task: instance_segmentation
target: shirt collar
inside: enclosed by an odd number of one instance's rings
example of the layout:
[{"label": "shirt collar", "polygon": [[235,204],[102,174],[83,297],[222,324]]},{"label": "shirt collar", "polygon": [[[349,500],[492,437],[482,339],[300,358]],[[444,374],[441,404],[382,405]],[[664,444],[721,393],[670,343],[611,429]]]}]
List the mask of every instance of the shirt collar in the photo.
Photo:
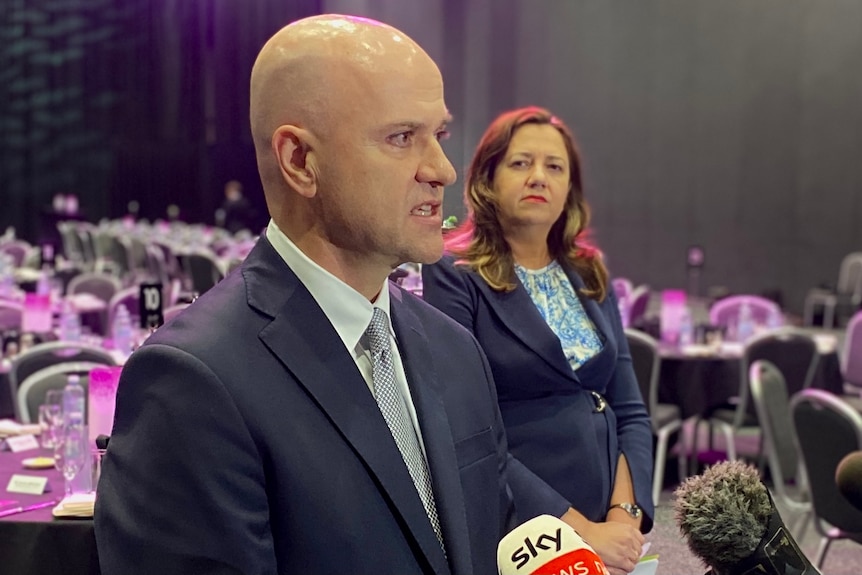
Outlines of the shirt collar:
[{"label": "shirt collar", "polygon": [[373,307],[378,307],[386,313],[390,334],[394,334],[391,323],[388,279],[383,282],[377,300],[372,304],[361,294],[312,260],[295,245],[278,227],[271,219],[266,230],[266,237],[277,252],[309,291],[331,323],[348,350],[355,350],[369,324],[373,313]]}]

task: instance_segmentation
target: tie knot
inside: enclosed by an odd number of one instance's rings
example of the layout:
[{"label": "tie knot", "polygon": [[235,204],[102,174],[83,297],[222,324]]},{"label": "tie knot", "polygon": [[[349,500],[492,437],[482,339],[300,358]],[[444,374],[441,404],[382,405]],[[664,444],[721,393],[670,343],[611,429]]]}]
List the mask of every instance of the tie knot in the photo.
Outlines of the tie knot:
[{"label": "tie knot", "polygon": [[372,318],[366,331],[373,353],[381,347],[389,344],[389,333],[387,317],[385,311],[374,306]]}]

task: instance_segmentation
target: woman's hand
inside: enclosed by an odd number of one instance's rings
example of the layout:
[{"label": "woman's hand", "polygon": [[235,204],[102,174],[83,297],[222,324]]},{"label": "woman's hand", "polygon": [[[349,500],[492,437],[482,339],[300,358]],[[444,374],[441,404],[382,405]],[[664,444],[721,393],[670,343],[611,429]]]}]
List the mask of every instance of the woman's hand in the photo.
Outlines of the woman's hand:
[{"label": "woman's hand", "polygon": [[615,521],[609,521],[601,523],[590,523],[579,532],[582,537],[596,552],[605,564],[611,575],[625,575],[633,570],[640,557],[645,538],[640,531],[632,525]]}]

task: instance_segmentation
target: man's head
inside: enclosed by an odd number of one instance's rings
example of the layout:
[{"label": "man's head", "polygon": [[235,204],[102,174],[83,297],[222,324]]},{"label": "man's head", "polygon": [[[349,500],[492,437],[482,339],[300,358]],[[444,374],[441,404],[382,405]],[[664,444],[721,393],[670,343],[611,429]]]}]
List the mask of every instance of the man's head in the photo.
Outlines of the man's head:
[{"label": "man's head", "polygon": [[251,76],[251,122],[260,173],[270,214],[281,229],[311,258],[361,291],[375,278],[405,261],[434,262],[442,253],[441,210],[443,186],[454,182],[455,174],[440,145],[449,117],[443,98],[443,82],[438,68],[420,46],[398,30],[376,21],[346,16],[326,15],[300,20],[280,30],[261,50]]}]

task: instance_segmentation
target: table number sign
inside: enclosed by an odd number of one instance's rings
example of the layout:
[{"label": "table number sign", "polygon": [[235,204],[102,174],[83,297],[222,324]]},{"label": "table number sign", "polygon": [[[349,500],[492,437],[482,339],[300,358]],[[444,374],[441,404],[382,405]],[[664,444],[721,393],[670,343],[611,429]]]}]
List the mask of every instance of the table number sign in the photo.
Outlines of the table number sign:
[{"label": "table number sign", "polygon": [[162,287],[162,283],[152,283],[148,284],[141,284],[139,297],[140,307],[141,329],[145,329],[155,328],[161,326],[164,322],[163,308]]},{"label": "table number sign", "polygon": [[31,476],[19,474],[13,474],[6,489],[10,493],[15,493],[37,495],[43,494],[47,485],[48,477]]}]

